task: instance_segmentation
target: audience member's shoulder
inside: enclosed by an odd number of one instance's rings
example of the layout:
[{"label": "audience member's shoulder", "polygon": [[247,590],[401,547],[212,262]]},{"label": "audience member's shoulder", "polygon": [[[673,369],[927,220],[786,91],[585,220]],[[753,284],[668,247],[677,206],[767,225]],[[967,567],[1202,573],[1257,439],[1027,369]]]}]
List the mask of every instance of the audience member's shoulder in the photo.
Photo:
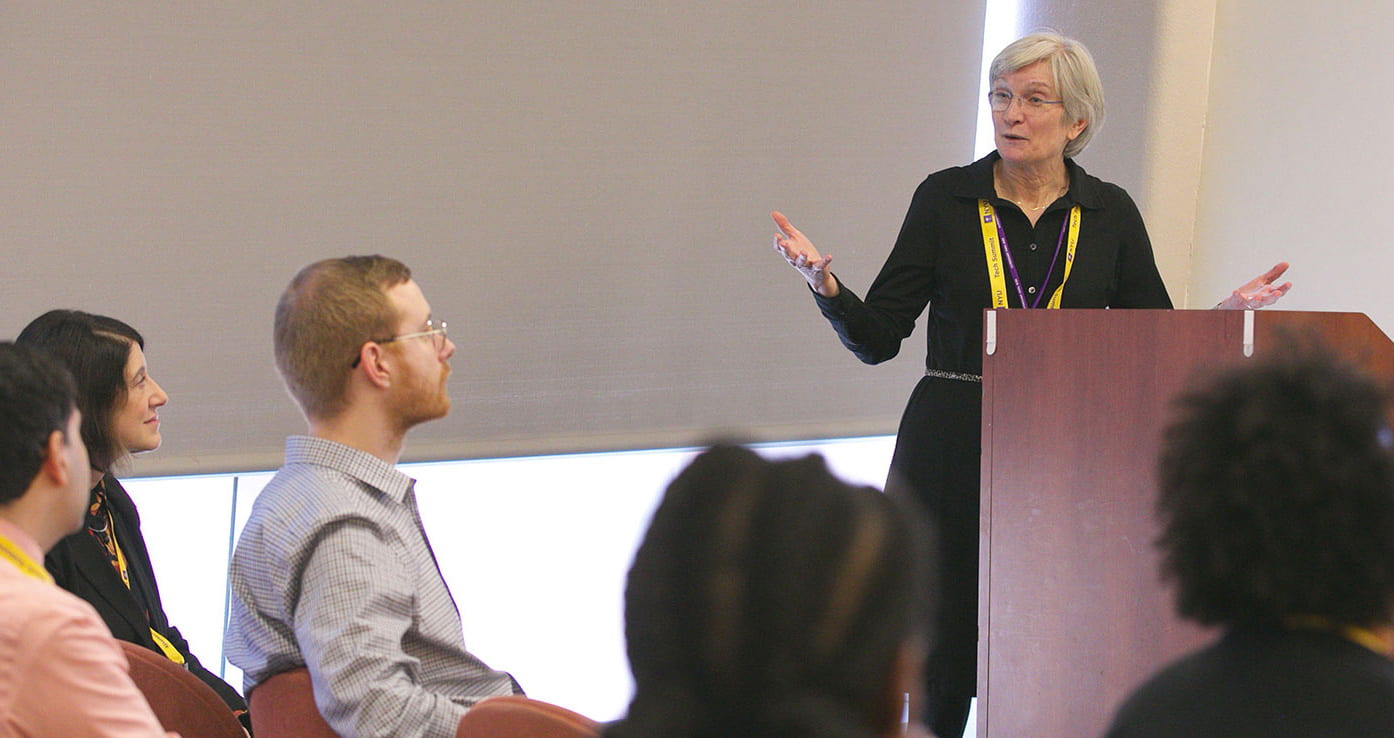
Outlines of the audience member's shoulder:
[{"label": "audience member's shoulder", "polygon": [[281,468],[260,492],[254,505],[277,509],[278,517],[300,513],[317,514],[336,507],[347,506],[348,502],[341,491],[357,483],[352,476],[332,468],[310,464],[292,464]]},{"label": "audience member's shoulder", "polygon": [[42,650],[77,635],[85,635],[109,641],[112,636],[91,604],[51,583],[35,579],[24,578],[5,581],[0,599],[0,610],[5,613],[6,629],[9,634],[34,649]]},{"label": "audience member's shoulder", "polygon": [[1143,738],[1149,736],[1174,735],[1179,726],[1175,721],[1203,709],[1206,689],[1203,685],[1211,681],[1196,674],[1208,665],[1210,649],[1189,655],[1167,666],[1150,677],[1130,694],[1115,713],[1107,738]]},{"label": "audience member's shoulder", "polygon": [[[1214,735],[1230,738],[1312,735],[1394,735],[1394,661],[1331,633],[1261,631],[1230,633],[1216,643],[1173,662],[1138,687],[1118,709],[1106,738],[1142,738],[1183,735],[1201,738]],[[1281,710],[1272,709],[1275,702],[1284,706]]]},{"label": "audience member's shoulder", "polygon": [[1348,653],[1344,658],[1334,659],[1327,667],[1326,676],[1339,685],[1343,680],[1351,693],[1380,706],[1382,711],[1388,718],[1390,725],[1394,728],[1394,660],[1355,643],[1341,639],[1341,645]]},{"label": "audience member's shoulder", "polygon": [[258,495],[243,534],[250,544],[289,558],[296,558],[311,539],[317,539],[323,530],[348,521],[355,521],[372,528],[378,528],[381,518],[378,495],[352,475],[330,467],[312,464],[294,464],[281,468]]}]

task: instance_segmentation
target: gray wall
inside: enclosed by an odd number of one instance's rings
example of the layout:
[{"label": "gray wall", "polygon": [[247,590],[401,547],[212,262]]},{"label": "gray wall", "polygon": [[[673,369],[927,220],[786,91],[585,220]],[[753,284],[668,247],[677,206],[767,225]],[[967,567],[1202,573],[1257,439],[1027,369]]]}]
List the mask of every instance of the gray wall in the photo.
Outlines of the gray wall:
[{"label": "gray wall", "polygon": [[1288,0],[1276,5],[1256,0],[1222,0],[1218,4],[1211,97],[1197,221],[1196,292],[1222,292],[1226,280],[1243,273],[1246,265],[1290,259],[1296,287],[1283,306],[1292,309],[1365,312],[1388,333],[1394,330],[1394,306],[1387,283],[1394,268],[1394,250],[1382,235],[1384,222],[1394,204],[1394,100],[1382,90],[1381,74],[1394,66],[1394,4],[1369,0],[1338,4]]},{"label": "gray wall", "polygon": [[983,10],[972,3],[909,1],[827,5],[781,0],[738,3],[489,1],[467,3],[255,2],[8,4],[0,21],[0,77],[7,114],[0,164],[0,239],[9,263],[0,275],[0,335],[12,336],[33,316],[51,307],[75,307],[123,318],[146,334],[152,373],[169,391],[164,449],[138,461],[141,474],[274,468],[284,435],[304,427],[271,366],[271,306],[293,272],[314,259],[351,253],[383,252],[408,262],[460,348],[454,363],[452,416],[412,433],[412,459],[691,444],[725,428],[766,439],[890,433],[917,373],[923,338],[907,344],[908,360],[867,370],[838,345],[796,275],[770,249],[770,209],[782,209],[831,252],[849,285],[867,285],[896,233],[913,188],[926,173],[970,158]]},{"label": "gray wall", "polygon": [[[837,344],[794,274],[769,249],[769,209],[780,208],[831,253],[846,284],[864,290],[893,240],[913,188],[927,172],[971,159],[983,9],[970,2],[823,4],[762,0],[751,3],[471,3],[11,4],[4,7],[0,67],[7,117],[0,157],[0,240],[8,264],[0,273],[0,335],[13,335],[35,314],[59,305],[115,314],[147,333],[152,372],[170,390],[165,449],[138,461],[139,473],[242,470],[276,466],[282,437],[303,427],[270,364],[269,321],[275,297],[297,267],[324,256],[381,251],[408,261],[458,344],[451,417],[413,433],[410,458],[449,458],[692,444],[723,430],[763,439],[891,433],[922,356],[923,336],[911,337],[898,361],[867,369]],[[1159,262],[1177,306],[1206,307],[1280,258],[1292,261],[1297,287],[1283,308],[1359,310],[1394,326],[1381,278],[1389,258],[1373,233],[1393,189],[1394,144],[1384,131],[1393,103],[1367,78],[1393,61],[1394,5],[1368,0],[1332,7],[1307,0],[1040,0],[1022,3],[1020,29],[1046,25],[1086,41],[1100,61],[1110,118],[1080,162],[1133,192],[1148,220]]]}]

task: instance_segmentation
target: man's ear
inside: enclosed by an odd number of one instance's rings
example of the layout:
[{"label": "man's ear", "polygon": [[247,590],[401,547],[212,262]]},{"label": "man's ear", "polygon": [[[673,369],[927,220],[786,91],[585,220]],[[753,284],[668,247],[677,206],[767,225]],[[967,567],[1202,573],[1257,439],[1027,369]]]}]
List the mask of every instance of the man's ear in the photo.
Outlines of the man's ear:
[{"label": "man's ear", "polygon": [[359,363],[355,370],[374,386],[387,389],[391,384],[395,367],[389,352],[381,345],[375,342],[369,341],[360,346]]},{"label": "man's ear", "polygon": [[67,443],[63,431],[55,430],[50,433],[45,446],[45,457],[40,468],[40,474],[44,475],[54,484],[58,486],[66,486],[70,479],[70,475],[78,471],[69,468],[69,462],[68,455],[63,452]]}]

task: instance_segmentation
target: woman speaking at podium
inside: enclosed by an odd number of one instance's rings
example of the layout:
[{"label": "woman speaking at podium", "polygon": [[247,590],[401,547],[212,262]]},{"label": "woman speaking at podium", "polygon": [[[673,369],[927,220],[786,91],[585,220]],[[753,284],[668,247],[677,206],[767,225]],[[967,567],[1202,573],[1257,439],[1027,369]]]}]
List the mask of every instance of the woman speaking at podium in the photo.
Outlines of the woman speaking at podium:
[{"label": "woman speaking at podium", "polygon": [[[831,255],[824,254],[779,211],[772,214],[779,231],[773,245],[808,281],[818,306],[848,349],[870,365],[893,358],[928,304],[926,373],[914,390],[900,424],[887,487],[906,486],[938,523],[941,541],[941,607],[927,669],[925,716],[938,738],[961,737],[976,687],[977,586],[983,309],[988,308],[1172,308],[1140,214],[1125,190],[1088,174],[1074,161],[1103,121],[1103,94],[1094,62],[1082,43],[1053,33],[1033,33],[1010,44],[991,62],[989,92],[996,150],[974,163],[933,173],[918,187],[891,253],[863,300],[842,285],[830,269]],[[1282,262],[1236,290],[1217,307],[1248,310],[1274,303],[1292,284],[1273,285],[1288,267]]]}]

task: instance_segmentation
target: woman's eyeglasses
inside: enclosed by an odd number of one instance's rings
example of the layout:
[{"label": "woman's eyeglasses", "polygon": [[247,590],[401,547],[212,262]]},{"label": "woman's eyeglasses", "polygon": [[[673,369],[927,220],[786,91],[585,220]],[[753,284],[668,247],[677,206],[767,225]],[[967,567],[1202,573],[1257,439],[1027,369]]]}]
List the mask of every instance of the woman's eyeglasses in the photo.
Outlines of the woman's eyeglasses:
[{"label": "woman's eyeglasses", "polygon": [[1035,111],[1042,109],[1047,105],[1063,104],[1064,100],[1048,100],[1037,94],[1018,96],[1007,90],[994,90],[988,93],[988,99],[992,112],[1004,112],[1009,108],[1013,100],[1019,100],[1024,109]]}]

